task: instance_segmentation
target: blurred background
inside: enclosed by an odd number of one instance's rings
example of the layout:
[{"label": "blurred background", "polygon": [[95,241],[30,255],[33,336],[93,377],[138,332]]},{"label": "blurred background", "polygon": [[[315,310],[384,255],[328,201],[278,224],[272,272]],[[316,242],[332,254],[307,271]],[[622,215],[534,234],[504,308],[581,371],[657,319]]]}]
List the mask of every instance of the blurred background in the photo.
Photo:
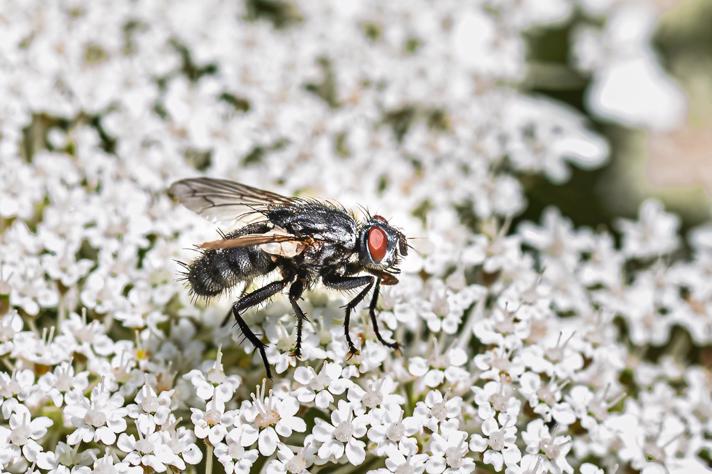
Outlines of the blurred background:
[{"label": "blurred background", "polygon": [[[617,216],[633,216],[644,197],[653,196],[663,201],[668,209],[681,215],[684,231],[710,217],[709,195],[712,189],[712,27],[712,2],[705,0],[651,0],[646,4],[621,12],[603,28],[579,17],[557,28],[532,32],[529,37],[532,65],[527,82],[530,89],[565,102],[582,112],[611,143],[611,158],[605,166],[592,171],[575,169],[571,180],[562,185],[555,185],[539,175],[528,180],[526,190],[530,205],[519,220],[538,220],[543,208],[554,203],[578,224],[593,226],[612,223]],[[595,52],[585,51],[586,35],[614,46],[599,58]],[[586,63],[609,60],[608,73],[586,74]],[[640,46],[650,34],[656,51],[645,51]],[[673,81],[663,77],[655,64],[656,59]],[[578,42],[567,41],[572,35],[579,35]],[[643,96],[659,98],[652,103]]]}]

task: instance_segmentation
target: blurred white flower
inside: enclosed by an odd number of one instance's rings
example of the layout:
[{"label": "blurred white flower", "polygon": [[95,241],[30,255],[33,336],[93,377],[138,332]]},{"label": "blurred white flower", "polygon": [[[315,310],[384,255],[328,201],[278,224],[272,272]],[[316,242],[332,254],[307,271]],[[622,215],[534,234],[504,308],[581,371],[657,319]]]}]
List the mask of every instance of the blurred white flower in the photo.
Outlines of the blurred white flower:
[{"label": "blurred white flower", "polygon": [[657,130],[671,129],[685,120],[686,100],[682,90],[662,68],[651,46],[652,37],[656,24],[654,7],[644,2],[621,2],[610,13],[603,27],[599,29],[589,26],[580,27],[574,34],[573,53],[576,65],[582,70],[593,72],[593,80],[586,97],[588,106],[597,116],[632,127],[647,127]]},{"label": "blurred white flower", "polygon": [[679,238],[677,234],[680,224],[680,220],[678,216],[664,211],[662,204],[654,200],[647,200],[640,205],[638,221],[633,221],[626,219],[619,219],[616,224],[623,235],[623,254],[630,258],[645,258],[658,257],[673,252],[679,246]]}]

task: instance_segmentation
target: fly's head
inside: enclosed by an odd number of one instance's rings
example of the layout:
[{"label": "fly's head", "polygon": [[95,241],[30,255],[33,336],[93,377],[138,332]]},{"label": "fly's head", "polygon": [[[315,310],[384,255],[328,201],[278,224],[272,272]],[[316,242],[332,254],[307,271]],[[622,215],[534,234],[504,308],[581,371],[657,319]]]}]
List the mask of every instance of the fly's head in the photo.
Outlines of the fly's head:
[{"label": "fly's head", "polygon": [[362,265],[368,269],[393,273],[398,273],[397,265],[401,257],[407,255],[408,247],[407,240],[404,234],[395,228],[389,225],[385,218],[376,215],[372,217],[361,227],[359,235],[359,258]]}]

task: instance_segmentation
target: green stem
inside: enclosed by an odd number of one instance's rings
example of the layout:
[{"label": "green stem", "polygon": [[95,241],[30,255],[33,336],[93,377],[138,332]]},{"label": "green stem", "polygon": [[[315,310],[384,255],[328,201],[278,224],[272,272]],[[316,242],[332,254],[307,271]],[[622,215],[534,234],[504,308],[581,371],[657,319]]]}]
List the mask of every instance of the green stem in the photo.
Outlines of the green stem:
[{"label": "green stem", "polygon": [[14,369],[14,366],[7,356],[0,358],[0,359],[3,363],[10,371],[11,373]]},{"label": "green stem", "polygon": [[206,441],[207,452],[206,453],[206,461],[205,474],[212,474],[213,460],[213,448],[211,444]]},{"label": "green stem", "polygon": [[487,295],[484,295],[474,308],[471,309],[467,317],[465,324],[460,332],[460,336],[459,339],[455,339],[451,347],[457,347],[463,349],[469,344],[475,322],[480,319],[483,315],[487,298]]},{"label": "green stem", "polygon": [[63,323],[66,318],[66,310],[65,297],[64,293],[61,288],[58,288],[59,296],[58,319],[58,323],[57,325],[58,329],[61,329]]}]

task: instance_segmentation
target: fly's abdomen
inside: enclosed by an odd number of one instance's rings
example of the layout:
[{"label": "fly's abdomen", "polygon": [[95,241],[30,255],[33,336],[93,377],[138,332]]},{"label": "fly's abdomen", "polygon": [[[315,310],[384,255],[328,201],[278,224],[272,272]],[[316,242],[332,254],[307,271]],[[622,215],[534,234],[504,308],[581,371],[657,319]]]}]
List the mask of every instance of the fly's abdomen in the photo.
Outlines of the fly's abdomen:
[{"label": "fly's abdomen", "polygon": [[231,288],[241,282],[270,272],[277,267],[268,254],[255,247],[212,250],[204,251],[202,255],[187,266],[185,277],[195,295],[207,297],[215,296]]}]

